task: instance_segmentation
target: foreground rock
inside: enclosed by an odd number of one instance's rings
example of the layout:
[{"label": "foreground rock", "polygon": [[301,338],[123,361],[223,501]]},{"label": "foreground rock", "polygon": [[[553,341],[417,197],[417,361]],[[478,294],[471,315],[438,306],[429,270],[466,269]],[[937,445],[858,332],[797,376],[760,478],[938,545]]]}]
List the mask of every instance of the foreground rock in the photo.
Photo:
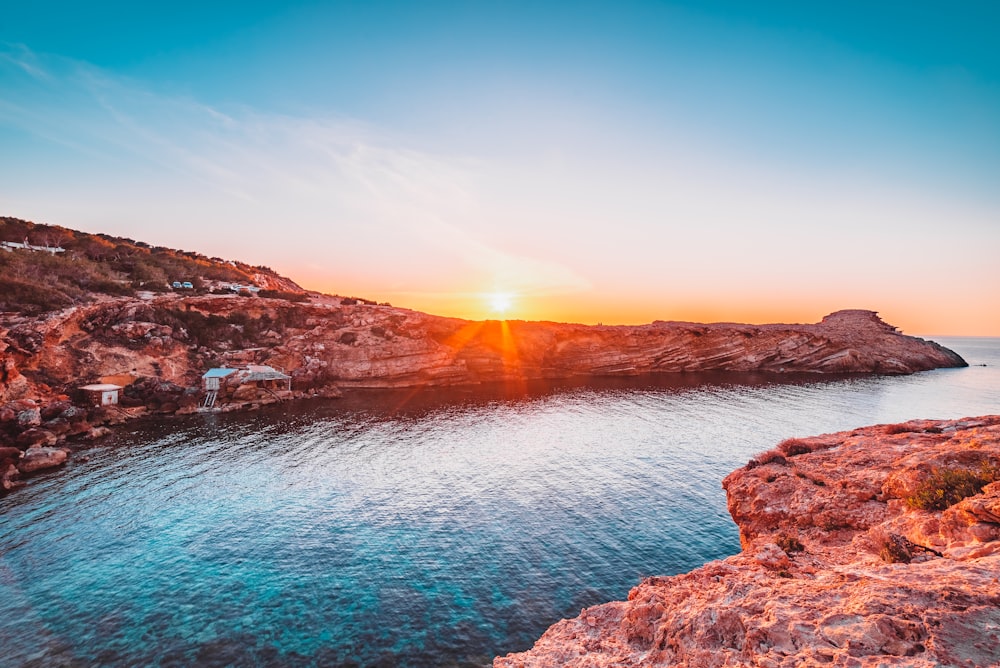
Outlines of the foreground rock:
[{"label": "foreground rock", "polygon": [[22,455],[18,467],[20,472],[25,474],[49,468],[53,468],[62,465],[67,461],[68,453],[67,449],[44,447],[37,447],[26,450]]},{"label": "foreground rock", "polygon": [[[555,623],[530,651],[495,659],[495,668],[589,666],[1000,666],[1000,415],[955,421],[917,421],[785,442],[724,479],[731,515],[739,526],[743,550],[739,555],[715,561],[682,576],[648,578],[630,592],[629,599],[583,610],[578,618]],[[912,508],[910,504],[937,506],[955,500],[965,492],[972,495],[942,510]],[[941,500],[937,492],[959,489],[956,499]]]}]

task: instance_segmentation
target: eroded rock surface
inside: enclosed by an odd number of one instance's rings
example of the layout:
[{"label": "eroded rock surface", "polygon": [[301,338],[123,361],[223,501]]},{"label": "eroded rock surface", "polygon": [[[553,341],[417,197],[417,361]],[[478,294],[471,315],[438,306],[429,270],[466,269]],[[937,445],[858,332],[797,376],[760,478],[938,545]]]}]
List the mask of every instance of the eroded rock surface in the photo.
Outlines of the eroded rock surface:
[{"label": "eroded rock surface", "polygon": [[964,471],[973,476],[995,475],[1000,465],[1000,415],[949,421],[916,421],[786,441],[724,479],[730,512],[740,529],[743,552],[678,576],[648,578],[630,592],[628,600],[595,606],[552,626],[530,651],[495,659],[495,668],[631,666],[764,667],[823,666],[950,666],[975,667],[1000,665],[1000,483],[985,484],[981,491],[943,510],[920,510],[908,504],[939,471]]}]

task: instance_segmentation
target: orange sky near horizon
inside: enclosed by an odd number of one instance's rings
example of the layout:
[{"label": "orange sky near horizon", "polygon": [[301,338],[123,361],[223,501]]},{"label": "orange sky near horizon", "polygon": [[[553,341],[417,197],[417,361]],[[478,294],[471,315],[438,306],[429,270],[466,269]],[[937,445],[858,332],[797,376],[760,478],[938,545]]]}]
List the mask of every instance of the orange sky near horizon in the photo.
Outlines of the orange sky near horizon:
[{"label": "orange sky near horizon", "polygon": [[775,323],[815,323],[834,311],[849,309],[875,310],[883,320],[907,334],[917,336],[1000,336],[1000,308],[979,308],[958,300],[924,303],[918,298],[868,299],[830,294],[794,301],[762,298],[726,300],[724,296],[698,303],[681,299],[673,301],[652,291],[646,295],[633,294],[624,296],[594,292],[551,296],[529,296],[510,293],[510,307],[499,313],[492,304],[494,292],[490,291],[435,295],[388,295],[366,291],[362,285],[351,291],[329,284],[306,282],[302,286],[332,294],[362,297],[436,315],[474,320],[503,319],[614,325],[638,325],[660,320],[762,324]]}]

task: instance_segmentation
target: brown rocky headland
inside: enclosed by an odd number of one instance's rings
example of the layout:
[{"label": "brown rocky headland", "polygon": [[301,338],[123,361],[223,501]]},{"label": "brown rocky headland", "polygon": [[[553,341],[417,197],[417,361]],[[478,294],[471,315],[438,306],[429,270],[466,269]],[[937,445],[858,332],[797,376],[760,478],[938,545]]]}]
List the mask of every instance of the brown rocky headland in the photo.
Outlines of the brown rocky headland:
[{"label": "brown rocky headland", "polygon": [[917,420],[901,424],[866,427],[847,432],[785,441],[724,478],[729,510],[740,529],[742,553],[677,576],[648,578],[631,591],[627,600],[583,609],[579,617],[555,623],[529,651],[495,659],[496,668],[632,666],[765,667],[830,666],[984,667],[1000,665],[1000,481],[1000,415],[944,421]]}]

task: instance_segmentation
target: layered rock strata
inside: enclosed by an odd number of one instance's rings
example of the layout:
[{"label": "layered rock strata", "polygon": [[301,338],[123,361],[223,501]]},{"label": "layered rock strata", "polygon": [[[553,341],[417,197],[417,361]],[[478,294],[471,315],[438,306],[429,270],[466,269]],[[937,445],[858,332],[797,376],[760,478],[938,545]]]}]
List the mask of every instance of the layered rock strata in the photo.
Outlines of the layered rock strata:
[{"label": "layered rock strata", "polygon": [[628,599],[582,610],[579,617],[554,624],[530,651],[495,659],[495,668],[632,666],[765,667],[820,666],[980,667],[1000,665],[1000,482],[988,482],[1000,478],[1000,415],[947,421],[918,420],[784,442],[724,479],[730,512],[740,529],[742,553],[678,576],[648,578],[630,592]]},{"label": "layered rock strata", "polygon": [[48,390],[66,392],[83,380],[124,373],[195,388],[204,369],[222,364],[257,363],[280,367],[293,376],[293,387],[305,390],[323,386],[388,388],[582,376],[606,376],[669,372],[738,371],[902,374],[942,367],[966,366],[961,357],[935,343],[901,334],[870,311],[841,311],[825,317],[820,323],[803,325],[702,324],[660,321],[640,326],[591,326],[542,322],[504,321],[471,322],[385,306],[340,303],[336,298],[316,297],[310,303],[294,304],[281,300],[230,296],[164,297],[149,300],[121,299],[73,308],[41,318],[0,317],[0,402],[40,397]]}]

